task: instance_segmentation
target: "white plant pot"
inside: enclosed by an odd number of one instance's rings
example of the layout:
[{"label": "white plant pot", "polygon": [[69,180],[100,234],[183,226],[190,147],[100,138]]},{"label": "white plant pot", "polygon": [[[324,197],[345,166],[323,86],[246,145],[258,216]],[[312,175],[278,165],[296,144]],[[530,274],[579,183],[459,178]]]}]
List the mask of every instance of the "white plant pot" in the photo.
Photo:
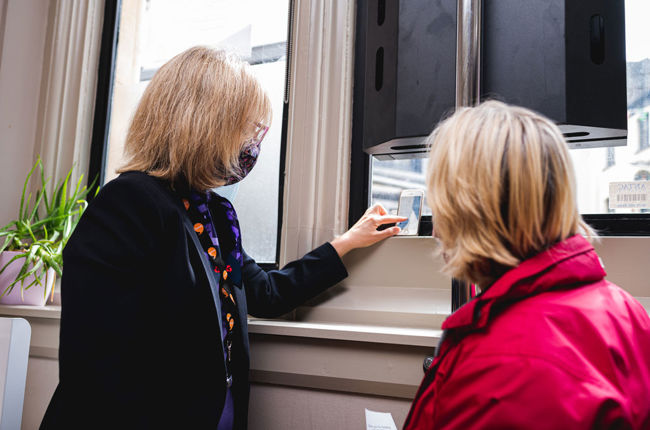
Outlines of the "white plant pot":
[{"label": "white plant pot", "polygon": [[[0,304],[11,305],[27,305],[44,306],[50,297],[57,273],[50,267],[41,281],[43,285],[36,284],[25,290],[19,281],[13,287],[11,292],[3,296],[0,300]],[[22,258],[11,263],[0,276],[0,295],[15,280],[20,270],[24,263],[24,259]],[[22,253],[17,251],[5,251],[0,254],[0,269],[16,255]],[[34,275],[27,277],[24,281],[24,287],[28,286],[34,279]]]}]

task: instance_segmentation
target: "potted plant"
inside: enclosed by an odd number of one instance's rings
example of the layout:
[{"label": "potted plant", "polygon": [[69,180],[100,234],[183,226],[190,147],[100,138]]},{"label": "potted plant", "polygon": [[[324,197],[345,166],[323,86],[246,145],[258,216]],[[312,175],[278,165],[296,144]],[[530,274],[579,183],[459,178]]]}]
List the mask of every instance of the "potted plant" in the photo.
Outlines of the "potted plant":
[{"label": "potted plant", "polygon": [[[83,174],[79,179],[74,188],[69,187],[72,168],[67,174],[54,188],[53,193],[49,194],[40,157],[25,179],[21,197],[18,217],[0,229],[0,303],[7,304],[44,305],[49,295],[54,293],[53,287],[56,276],[62,276],[62,252],[87,204],[85,198],[91,187],[82,186]],[[32,193],[28,193],[28,187],[31,179],[35,172],[39,173],[41,185],[32,200]]]}]

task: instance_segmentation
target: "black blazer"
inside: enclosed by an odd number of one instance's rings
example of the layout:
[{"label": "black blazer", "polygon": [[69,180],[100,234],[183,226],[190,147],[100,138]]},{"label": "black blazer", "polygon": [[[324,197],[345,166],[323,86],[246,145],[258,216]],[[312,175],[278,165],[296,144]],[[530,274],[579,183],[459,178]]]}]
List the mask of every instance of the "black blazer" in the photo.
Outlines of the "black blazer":
[{"label": "black blazer", "polygon": [[[225,398],[225,368],[219,318],[210,282],[212,275],[204,266],[205,256],[193,244],[194,233],[185,227],[188,218],[179,197],[164,182],[139,172],[127,172],[105,185],[88,207],[64,251],[64,270],[62,280],[62,308],[59,357],[60,380],[41,425],[42,429],[106,428],[117,429],[160,429],[165,428],[216,429]],[[242,272],[243,288],[235,291],[240,316],[234,344],[233,373],[233,393],[235,408],[235,428],[242,429],[247,426],[249,350],[246,316],[271,317],[282,315],[346,277],[346,270],[332,246],[327,243],[280,270],[265,272],[245,253]]]}]

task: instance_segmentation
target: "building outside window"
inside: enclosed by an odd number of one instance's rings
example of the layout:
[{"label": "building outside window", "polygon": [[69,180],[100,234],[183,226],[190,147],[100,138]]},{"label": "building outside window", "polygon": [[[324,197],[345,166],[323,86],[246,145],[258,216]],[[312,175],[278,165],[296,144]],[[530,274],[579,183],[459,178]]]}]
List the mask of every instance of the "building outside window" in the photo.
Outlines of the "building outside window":
[{"label": "building outside window", "polygon": [[615,153],[616,148],[614,147],[608,147],[606,151],[606,162],[605,169],[609,168],[615,165],[616,164]]},{"label": "building outside window", "polygon": [[[639,115],[637,120],[638,124],[639,134],[638,132],[639,140],[638,152],[642,151],[650,146],[650,136],[649,129],[650,131],[649,122],[649,112],[645,111]],[[650,68],[650,61],[648,61],[648,65]],[[650,93],[647,94],[650,96]],[[647,104],[650,105],[650,103]]]},{"label": "building outside window", "polygon": [[[378,203],[385,207],[389,213],[397,213],[399,197],[401,191],[407,189],[425,189],[426,171],[428,159],[422,158],[417,158],[402,160],[379,160],[373,156],[371,170],[372,174],[371,203],[374,204]],[[423,215],[431,215],[431,211],[429,207],[425,205],[423,209]]]},{"label": "building outside window", "polygon": [[202,45],[230,51],[249,62],[270,97],[273,109],[273,122],[263,142],[259,160],[255,168],[240,184],[216,190],[231,199],[238,213],[242,230],[243,245],[249,254],[259,262],[277,262],[280,167],[282,147],[282,124],[286,70],[286,52],[289,0],[135,0],[122,0],[121,5],[114,79],[109,116],[109,131],[104,168],[105,182],[116,176],[115,170],[123,164],[123,147],[130,120],[141,96],[157,69],[174,56],[195,45]]}]

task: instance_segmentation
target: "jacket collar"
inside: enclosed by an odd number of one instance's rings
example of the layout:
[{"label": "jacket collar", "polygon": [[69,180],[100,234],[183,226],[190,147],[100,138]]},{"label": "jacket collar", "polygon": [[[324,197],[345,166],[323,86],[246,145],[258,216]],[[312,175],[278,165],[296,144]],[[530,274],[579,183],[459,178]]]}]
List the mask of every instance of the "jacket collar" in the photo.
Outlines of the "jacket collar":
[{"label": "jacket collar", "polygon": [[464,305],[446,319],[441,326],[444,330],[460,328],[475,329],[484,327],[489,320],[490,311],[495,304],[515,301],[560,287],[598,281],[607,276],[600,261],[591,244],[580,235],[575,235],[559,243],[529,259],[522,262],[516,267],[508,271],[485,291],[474,299]]}]

